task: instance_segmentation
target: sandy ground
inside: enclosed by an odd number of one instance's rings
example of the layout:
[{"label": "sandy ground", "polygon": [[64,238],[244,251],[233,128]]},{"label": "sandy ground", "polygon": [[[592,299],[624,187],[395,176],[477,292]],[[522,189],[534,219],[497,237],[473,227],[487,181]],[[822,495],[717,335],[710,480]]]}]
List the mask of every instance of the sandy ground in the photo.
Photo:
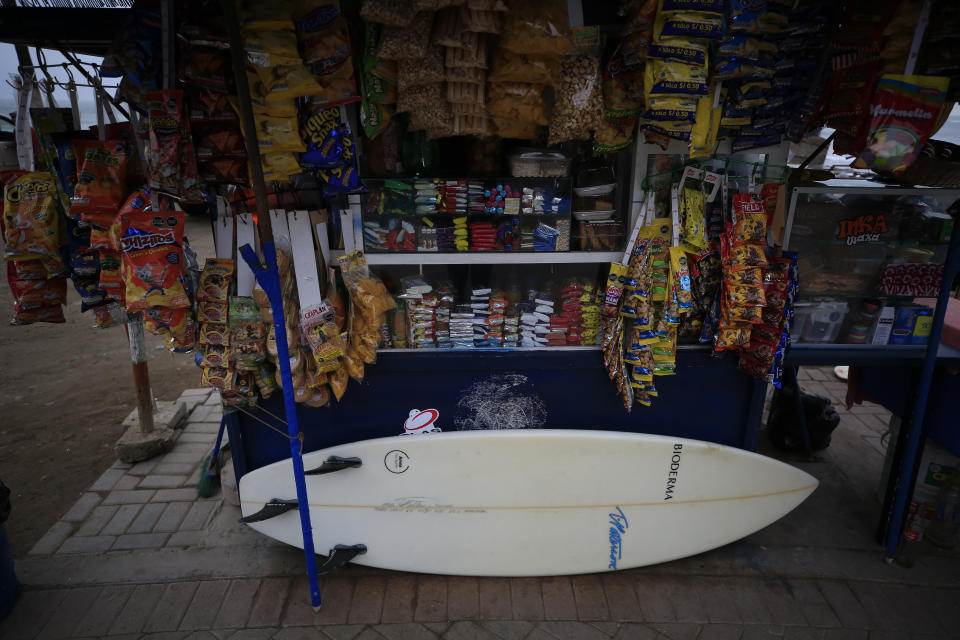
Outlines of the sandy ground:
[{"label": "sandy ground", "polygon": [[[11,490],[12,513],[6,525],[14,556],[24,556],[35,542],[101,473],[114,462],[113,445],[122,432],[121,422],[136,406],[125,328],[93,329],[91,313],[81,314],[79,298],[69,285],[66,324],[40,324],[16,327],[7,325],[14,304],[6,281],[0,283],[0,478]],[[185,389],[199,386],[199,371],[193,363],[193,355],[169,354],[161,338],[147,335],[151,387],[157,400],[174,400]],[[204,218],[188,216],[186,235],[201,261],[214,254],[209,222]]]}]

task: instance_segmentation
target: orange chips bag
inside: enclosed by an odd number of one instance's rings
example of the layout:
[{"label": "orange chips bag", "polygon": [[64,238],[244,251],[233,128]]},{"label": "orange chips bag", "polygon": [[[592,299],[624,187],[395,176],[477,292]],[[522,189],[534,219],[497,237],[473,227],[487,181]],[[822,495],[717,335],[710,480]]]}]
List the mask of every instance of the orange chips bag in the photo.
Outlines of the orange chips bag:
[{"label": "orange chips bag", "polygon": [[121,140],[98,141],[94,140],[74,140],[73,146],[78,168],[78,180],[71,203],[70,211],[71,217],[79,217],[85,222],[106,228],[111,224],[122,202],[126,189],[126,178],[127,166],[126,143]]},{"label": "orange chips bag", "polygon": [[6,246],[6,258],[12,260],[28,260],[42,257],[60,261],[59,240],[60,223],[56,205],[56,191],[52,175],[45,172],[32,172],[18,177],[7,184],[4,189],[4,238]]},{"label": "orange chips bag", "polygon": [[184,213],[171,211],[163,212],[125,214],[119,217],[122,230],[121,240],[123,277],[126,284],[126,307],[128,311],[145,309],[149,307],[185,308],[191,305],[182,282],[182,247],[184,232]]}]

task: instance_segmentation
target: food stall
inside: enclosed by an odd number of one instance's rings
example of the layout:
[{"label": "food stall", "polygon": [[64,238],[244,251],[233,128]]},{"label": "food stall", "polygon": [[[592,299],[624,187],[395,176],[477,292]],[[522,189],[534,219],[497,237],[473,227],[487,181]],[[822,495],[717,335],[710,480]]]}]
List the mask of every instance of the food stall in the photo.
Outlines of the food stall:
[{"label": "food stall", "polygon": [[[798,364],[915,361],[927,369],[935,364],[945,301],[957,269],[956,191],[924,185],[924,175],[907,174],[954,100],[953,69],[942,55],[956,12],[947,2],[847,8],[844,15],[830,3],[612,2],[449,0],[275,3],[251,1],[138,4],[125,17],[99,73],[122,79],[120,95],[131,120],[98,126],[94,135],[48,113],[33,114],[35,165],[5,177],[6,248],[17,323],[61,321],[68,280],[103,329],[135,319],[198,364],[198,383],[221,391],[238,475],[292,457],[299,499],[305,499],[301,454],[346,442],[421,431],[529,428],[590,429],[666,434],[756,449],[765,394]],[[806,184],[803,163],[789,157],[790,142],[825,125],[835,130],[834,145],[874,182]],[[184,215],[210,215],[217,256],[196,257],[183,239]],[[899,477],[911,473],[929,378],[918,381],[915,418],[905,433]],[[887,553],[895,554],[907,490],[901,481],[891,493]],[[922,309],[912,298],[939,296],[936,308]]]}]

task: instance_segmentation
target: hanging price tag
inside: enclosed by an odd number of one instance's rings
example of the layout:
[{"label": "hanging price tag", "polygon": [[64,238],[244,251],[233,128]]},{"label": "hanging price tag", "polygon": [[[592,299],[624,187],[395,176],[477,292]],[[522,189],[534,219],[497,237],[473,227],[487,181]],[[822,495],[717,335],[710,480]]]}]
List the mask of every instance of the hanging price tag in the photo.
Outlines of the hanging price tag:
[{"label": "hanging price tag", "polygon": [[626,247],[620,264],[627,265],[632,257],[633,251],[640,229],[645,225],[645,221],[647,204],[646,200],[644,200],[639,214],[626,244]]},{"label": "hanging price tag", "polygon": [[654,219],[656,211],[655,202],[655,194],[653,190],[647,195],[646,208],[646,215],[645,224],[648,224]]},{"label": "hanging price tag", "polygon": [[708,202],[713,202],[715,199],[720,188],[721,180],[721,175],[707,170],[704,173],[703,181],[705,190],[708,186],[710,188],[710,192],[706,200]]},{"label": "hanging price tag", "polygon": [[680,221],[679,200],[678,195],[679,191],[677,186],[673,186],[671,189],[671,208],[672,230],[672,242],[671,246],[675,247],[679,246],[680,234]]},{"label": "hanging price tag", "polygon": [[722,202],[721,200],[722,219],[724,223],[730,219],[728,184],[728,178],[727,174],[723,174],[721,182],[721,194]]},{"label": "hanging price tag", "polygon": [[678,191],[682,192],[684,182],[689,179],[700,181],[704,179],[704,170],[694,166],[687,166],[684,170],[683,174],[677,188]]}]

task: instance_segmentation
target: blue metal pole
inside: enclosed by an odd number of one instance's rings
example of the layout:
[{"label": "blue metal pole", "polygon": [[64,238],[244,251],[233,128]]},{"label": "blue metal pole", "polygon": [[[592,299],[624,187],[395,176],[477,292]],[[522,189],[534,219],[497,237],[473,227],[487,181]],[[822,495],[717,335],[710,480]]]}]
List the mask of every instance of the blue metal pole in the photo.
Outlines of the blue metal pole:
[{"label": "blue metal pole", "polygon": [[960,271],[960,223],[955,221],[951,235],[949,252],[944,267],[944,275],[940,288],[932,326],[922,366],[921,376],[910,422],[906,446],[897,478],[895,498],[890,522],[886,532],[886,554],[888,559],[893,559],[898,551],[906,514],[907,501],[913,489],[911,485],[922,432],[927,400],[933,377],[946,312],[951,288],[954,280]]},{"label": "blue metal pole", "polygon": [[270,301],[277,348],[277,357],[282,383],[282,387],[292,463],[303,538],[303,546],[306,559],[312,606],[316,609],[321,606],[316,560],[302,457],[300,436],[288,349],[281,288],[280,284],[274,243],[264,241],[262,245],[266,266],[262,265],[249,245],[240,248],[240,253],[253,272]]}]

